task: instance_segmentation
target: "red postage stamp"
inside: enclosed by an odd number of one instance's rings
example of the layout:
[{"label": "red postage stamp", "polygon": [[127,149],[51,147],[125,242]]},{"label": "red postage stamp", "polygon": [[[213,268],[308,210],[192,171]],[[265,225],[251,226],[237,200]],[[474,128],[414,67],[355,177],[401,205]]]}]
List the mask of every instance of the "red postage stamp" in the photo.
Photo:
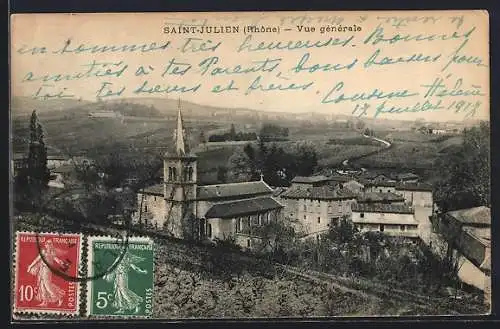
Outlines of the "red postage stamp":
[{"label": "red postage stamp", "polygon": [[14,312],[35,313],[52,313],[77,315],[79,311],[80,285],[77,279],[81,264],[82,236],[78,234],[69,234],[22,232],[17,232],[16,237],[15,277]]}]

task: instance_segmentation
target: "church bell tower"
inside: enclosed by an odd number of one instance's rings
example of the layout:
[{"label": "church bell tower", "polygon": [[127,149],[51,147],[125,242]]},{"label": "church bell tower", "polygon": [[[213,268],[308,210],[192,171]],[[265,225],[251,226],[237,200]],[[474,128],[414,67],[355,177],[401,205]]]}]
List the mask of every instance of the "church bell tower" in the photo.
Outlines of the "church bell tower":
[{"label": "church bell tower", "polygon": [[166,211],[165,212],[165,221],[162,229],[176,238],[187,239],[192,239],[198,236],[196,218],[197,157],[190,150],[186,133],[183,122],[181,110],[181,103],[179,98],[176,127],[174,132],[172,148],[167,151],[164,158],[164,194]]}]

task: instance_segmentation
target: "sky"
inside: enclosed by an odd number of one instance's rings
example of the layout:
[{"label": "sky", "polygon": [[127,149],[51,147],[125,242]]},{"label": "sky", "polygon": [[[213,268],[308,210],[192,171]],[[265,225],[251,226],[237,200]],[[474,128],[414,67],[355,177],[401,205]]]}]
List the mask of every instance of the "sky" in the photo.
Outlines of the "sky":
[{"label": "sky", "polygon": [[[461,120],[466,118],[489,119],[489,82],[488,15],[482,11],[428,12],[368,12],[209,13],[73,14],[26,14],[13,16],[11,51],[11,90],[13,96],[26,96],[40,99],[69,98],[89,100],[140,97],[156,97],[177,98],[211,106],[249,108],[263,111],[332,113],[372,118],[412,120],[422,117],[429,121]],[[248,32],[247,26],[268,27],[270,32]],[[180,27],[189,27],[189,33],[175,33]],[[221,29],[227,33],[214,33]]]}]

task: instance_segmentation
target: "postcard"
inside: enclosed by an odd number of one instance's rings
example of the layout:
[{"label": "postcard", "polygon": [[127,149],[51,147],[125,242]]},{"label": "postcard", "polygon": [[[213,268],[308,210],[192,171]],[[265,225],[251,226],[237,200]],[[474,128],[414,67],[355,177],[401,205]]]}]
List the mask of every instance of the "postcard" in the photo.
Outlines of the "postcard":
[{"label": "postcard", "polygon": [[449,11],[402,11],[20,14],[11,15],[11,103],[10,112],[11,158],[12,317],[15,321],[116,320],[248,319],[479,315],[490,314],[491,278],[489,12],[480,10]]}]

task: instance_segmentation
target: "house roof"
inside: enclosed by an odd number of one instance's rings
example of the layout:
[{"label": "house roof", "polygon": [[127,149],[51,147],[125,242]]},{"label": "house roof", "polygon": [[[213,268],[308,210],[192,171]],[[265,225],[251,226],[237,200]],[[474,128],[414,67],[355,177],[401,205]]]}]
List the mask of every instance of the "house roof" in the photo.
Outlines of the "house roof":
[{"label": "house roof", "polygon": [[396,186],[396,182],[381,180],[376,180],[369,182],[365,185],[368,186],[373,186],[390,187],[394,187]]},{"label": "house roof", "polygon": [[333,176],[328,176],[327,180],[328,179],[330,181],[334,181],[344,183],[348,182],[353,180],[353,178],[348,176],[336,175],[331,175]]},{"label": "house roof", "polygon": [[329,179],[325,176],[321,175],[316,175],[318,176],[307,176],[309,177],[303,176],[297,176],[292,179],[292,183],[304,183],[309,184],[321,182],[326,181]]},{"label": "house roof", "polygon": [[458,221],[464,224],[484,224],[491,225],[491,213],[490,208],[483,206],[479,206],[481,207],[477,207],[452,211],[446,213],[446,215],[450,216],[454,218]]},{"label": "house roof", "polygon": [[490,227],[485,228],[469,227],[464,227],[463,229],[464,231],[487,247],[491,247],[491,231]]},{"label": "house roof", "polygon": [[70,173],[75,171],[75,166],[71,165],[63,165],[61,166],[60,166],[51,170],[51,172],[56,173],[60,173],[65,174]]},{"label": "house roof", "polygon": [[406,205],[398,204],[394,204],[364,203],[359,204],[352,204],[352,212],[383,213],[389,213],[410,214],[414,214],[414,210],[410,206]]},{"label": "house roof", "polygon": [[423,183],[399,183],[394,186],[396,186],[396,190],[417,191],[426,191],[430,192],[434,191],[432,185],[427,184]]},{"label": "house roof", "polygon": [[366,171],[368,172],[363,172],[360,176],[360,178],[368,180],[387,180],[389,177],[386,175],[382,173],[378,172],[370,172]]},{"label": "house roof", "polygon": [[484,260],[479,267],[480,269],[484,271],[491,272],[491,257],[490,253],[487,253]]},{"label": "house roof", "polygon": [[377,203],[384,202],[402,202],[405,200],[403,196],[394,193],[388,192],[387,193],[381,192],[383,193],[377,192],[367,192],[363,193],[360,193],[357,197],[357,201],[361,203]]},{"label": "house roof", "polygon": [[233,197],[240,197],[253,195],[268,194],[273,194],[273,189],[263,181],[260,181],[256,181],[237,183],[220,184],[216,185],[211,185],[199,186],[197,190],[197,200],[203,200],[224,198]]},{"label": "house roof", "polygon": [[221,203],[215,204],[205,213],[205,218],[232,218],[245,215],[248,215],[265,212],[271,210],[283,208],[283,206],[271,197],[260,197],[262,198],[257,198]]},{"label": "house roof", "polygon": [[285,187],[276,187],[273,192],[273,196],[277,197],[278,196],[280,195],[287,190]]},{"label": "house roof", "polygon": [[354,199],[356,195],[352,192],[347,190],[340,189],[327,185],[325,186],[320,186],[304,188],[305,187],[293,187],[284,192],[280,195],[282,198],[301,199],[326,200],[335,200]]},{"label": "house roof", "polygon": [[64,155],[47,155],[47,159],[50,160],[61,160],[65,161],[69,160],[69,157],[68,157]]},{"label": "house roof", "polygon": [[354,186],[355,187],[364,187],[364,184],[356,180],[351,179],[351,180],[348,181],[343,184],[344,187]]},{"label": "house roof", "polygon": [[418,179],[419,177],[418,175],[411,173],[403,173],[399,174],[396,174],[395,177],[396,179],[401,180],[405,180]]}]

